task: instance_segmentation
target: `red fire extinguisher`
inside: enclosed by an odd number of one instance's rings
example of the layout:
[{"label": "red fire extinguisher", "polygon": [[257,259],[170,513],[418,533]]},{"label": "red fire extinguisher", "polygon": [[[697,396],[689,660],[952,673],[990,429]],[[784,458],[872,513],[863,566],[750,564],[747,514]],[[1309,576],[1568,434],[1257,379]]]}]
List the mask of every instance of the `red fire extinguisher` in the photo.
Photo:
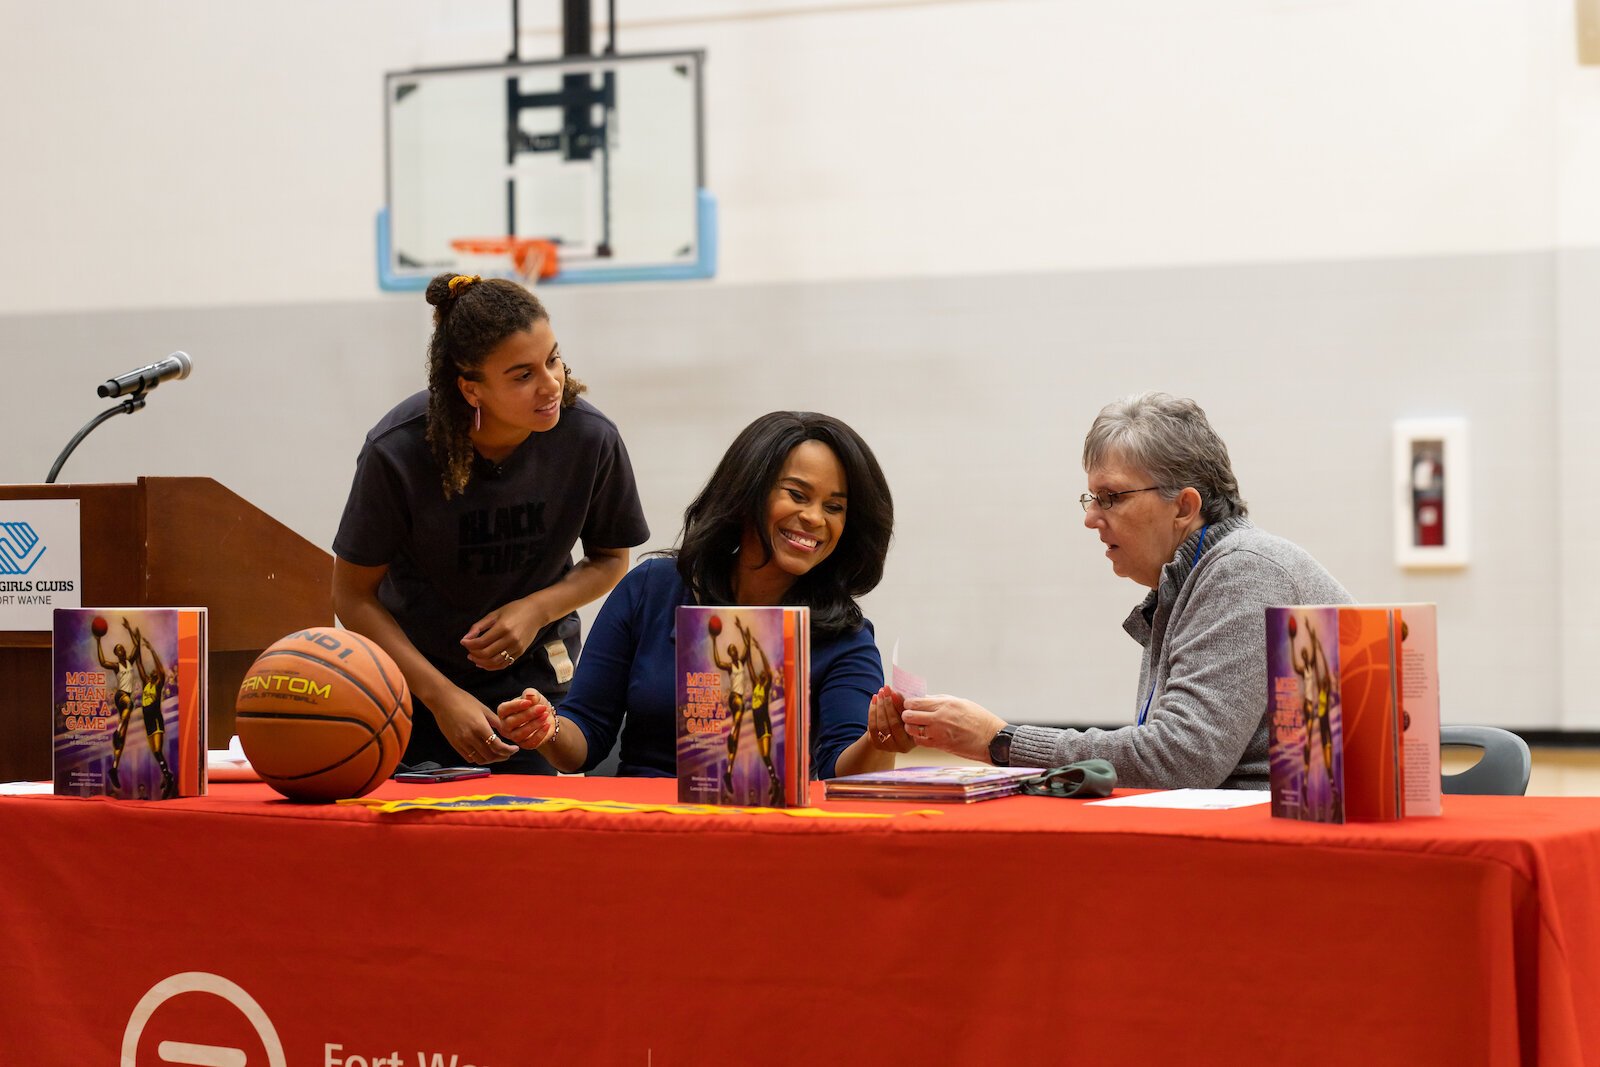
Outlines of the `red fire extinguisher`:
[{"label": "red fire extinguisher", "polygon": [[1445,542],[1444,515],[1444,471],[1441,453],[1430,449],[1417,452],[1412,475],[1413,543],[1417,546],[1442,546]]}]

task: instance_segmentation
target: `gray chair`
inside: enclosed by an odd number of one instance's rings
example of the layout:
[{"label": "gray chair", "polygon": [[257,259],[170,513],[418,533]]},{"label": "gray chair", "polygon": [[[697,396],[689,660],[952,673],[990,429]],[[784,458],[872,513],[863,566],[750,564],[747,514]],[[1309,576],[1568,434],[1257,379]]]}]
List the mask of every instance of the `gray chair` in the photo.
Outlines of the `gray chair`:
[{"label": "gray chair", "polygon": [[1481,749],[1483,754],[1479,762],[1462,772],[1442,775],[1442,792],[1447,795],[1524,795],[1530,779],[1532,762],[1529,748],[1522,738],[1512,732],[1494,727],[1458,725],[1441,727],[1441,746],[1463,746]]}]

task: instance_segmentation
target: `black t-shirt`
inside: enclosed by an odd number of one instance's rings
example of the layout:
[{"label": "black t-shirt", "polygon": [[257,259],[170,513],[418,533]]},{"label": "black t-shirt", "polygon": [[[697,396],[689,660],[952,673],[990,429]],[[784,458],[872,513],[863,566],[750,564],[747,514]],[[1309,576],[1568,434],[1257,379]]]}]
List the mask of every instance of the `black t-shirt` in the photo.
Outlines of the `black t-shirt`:
[{"label": "black t-shirt", "polygon": [[[464,493],[445,500],[440,470],[426,441],[426,391],[401,402],[369,432],[357,462],[353,485],[334,541],[334,554],[356,566],[389,566],[378,590],[379,601],[392,613],[414,645],[453,681],[478,675],[459,642],[473,623],[500,606],[555,583],[573,566],[572,551],[580,539],[595,548],[633,548],[649,537],[626,448],[614,424],[583,398],[563,409],[556,427],[532,434],[498,465],[480,457]],[[539,646],[558,630],[576,635],[576,615],[552,624],[536,640]]]}]

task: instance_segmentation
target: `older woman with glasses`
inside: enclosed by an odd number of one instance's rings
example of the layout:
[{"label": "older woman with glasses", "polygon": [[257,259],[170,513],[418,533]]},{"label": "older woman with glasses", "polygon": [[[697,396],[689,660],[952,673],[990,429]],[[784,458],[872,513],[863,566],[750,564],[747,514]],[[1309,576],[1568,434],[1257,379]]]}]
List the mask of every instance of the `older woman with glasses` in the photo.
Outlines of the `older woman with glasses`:
[{"label": "older woman with glasses", "polygon": [[887,688],[877,696],[878,710],[901,707],[905,741],[1004,766],[1057,766],[1098,756],[1114,764],[1121,784],[1137,788],[1226,787],[1265,788],[1268,783],[1264,609],[1265,605],[1350,603],[1349,593],[1303,549],[1252,526],[1224,444],[1194,401],[1150,392],[1110,404],[1101,411],[1086,436],[1082,458],[1090,491],[1081,497],[1087,528],[1096,532],[1115,573],[1150,589],[1122,626],[1144,648],[1132,724],[1112,730],[1015,726],[971,701],[945,695],[903,699]]}]

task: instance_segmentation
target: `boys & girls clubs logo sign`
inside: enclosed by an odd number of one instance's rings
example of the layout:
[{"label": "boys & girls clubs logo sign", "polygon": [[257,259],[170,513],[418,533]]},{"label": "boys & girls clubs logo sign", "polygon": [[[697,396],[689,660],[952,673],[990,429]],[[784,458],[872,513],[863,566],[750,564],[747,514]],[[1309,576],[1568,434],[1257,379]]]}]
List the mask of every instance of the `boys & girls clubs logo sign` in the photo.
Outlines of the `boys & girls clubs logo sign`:
[{"label": "boys & girls clubs logo sign", "polygon": [[54,608],[81,608],[80,502],[74,499],[0,501],[0,631],[51,630]]}]

